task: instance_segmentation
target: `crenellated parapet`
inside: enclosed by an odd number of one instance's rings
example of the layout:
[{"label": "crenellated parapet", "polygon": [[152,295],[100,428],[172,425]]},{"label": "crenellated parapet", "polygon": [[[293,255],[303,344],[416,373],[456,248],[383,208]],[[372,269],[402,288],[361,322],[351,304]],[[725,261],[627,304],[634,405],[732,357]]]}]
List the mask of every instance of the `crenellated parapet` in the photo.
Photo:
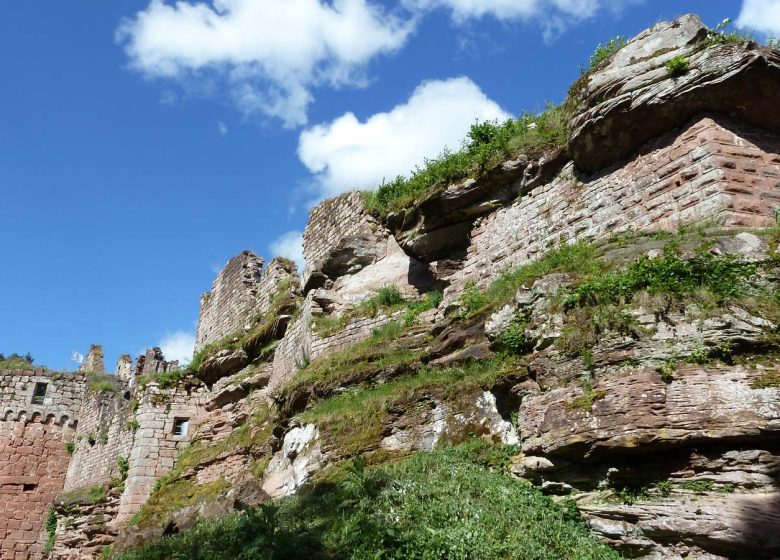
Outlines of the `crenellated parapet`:
[{"label": "crenellated parapet", "polygon": [[0,421],[7,422],[38,423],[75,427],[86,385],[86,377],[80,374],[54,373],[40,369],[31,371],[13,370],[0,373]]}]

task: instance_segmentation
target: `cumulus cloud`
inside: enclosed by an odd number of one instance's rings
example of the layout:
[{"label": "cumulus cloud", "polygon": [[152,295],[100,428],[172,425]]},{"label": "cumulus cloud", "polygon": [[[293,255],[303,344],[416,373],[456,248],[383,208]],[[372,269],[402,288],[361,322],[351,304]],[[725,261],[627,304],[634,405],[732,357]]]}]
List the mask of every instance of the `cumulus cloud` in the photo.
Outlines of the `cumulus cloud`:
[{"label": "cumulus cloud", "polygon": [[486,17],[492,17],[502,21],[536,21],[542,28],[545,40],[551,40],[564,31],[571,25],[590,19],[604,11],[618,13],[628,5],[641,3],[645,0],[402,0],[403,4],[412,11],[423,12],[439,9],[445,9],[450,11],[455,22],[461,25],[475,19]]},{"label": "cumulus cloud", "polygon": [[352,113],[347,113],[330,122],[311,127],[302,132],[299,139],[298,153],[302,162],[315,176],[315,182],[321,195],[330,196],[349,190],[374,188],[384,180],[391,180],[400,175],[406,175],[417,165],[424,164],[424,159],[437,156],[445,146],[456,149],[475,120],[505,120],[511,116],[497,104],[487,97],[475,83],[465,76],[446,80],[425,82],[419,85],[408,100],[389,111],[375,114],[362,122]]},{"label": "cumulus cloud", "polygon": [[300,273],[304,270],[305,262],[303,256],[303,235],[301,231],[294,230],[283,234],[270,244],[269,248],[273,256],[279,256],[288,258],[296,262]]},{"label": "cumulus cloud", "polygon": [[178,360],[181,365],[187,364],[191,361],[195,344],[195,336],[192,332],[178,331],[166,334],[158,344],[164,355],[167,360]]},{"label": "cumulus cloud", "polygon": [[366,64],[376,56],[394,51],[403,45],[414,26],[413,19],[402,20],[368,0],[218,0],[169,3],[163,0],[152,0],[147,7],[122,23],[116,33],[117,40],[129,57],[131,66],[149,77],[179,80],[206,76],[224,81],[237,104],[247,113],[258,112],[281,119],[289,126],[305,124],[308,104],[312,101],[311,89],[320,84],[335,86],[362,83]]},{"label": "cumulus cloud", "polygon": [[780,0],[744,0],[738,17],[736,23],[738,27],[748,28],[771,35],[780,35]]}]

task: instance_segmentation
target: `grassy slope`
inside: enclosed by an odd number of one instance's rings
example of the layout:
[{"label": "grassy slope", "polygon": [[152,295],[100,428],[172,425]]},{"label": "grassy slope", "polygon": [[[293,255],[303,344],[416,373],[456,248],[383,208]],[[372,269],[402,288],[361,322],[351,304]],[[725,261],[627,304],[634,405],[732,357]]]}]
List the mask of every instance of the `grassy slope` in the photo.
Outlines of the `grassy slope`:
[{"label": "grassy slope", "polygon": [[192,530],[160,541],[142,550],[116,555],[114,560],[223,559],[384,559],[429,560],[486,559],[549,560],[565,558],[613,560],[620,557],[608,548],[595,542],[570,508],[560,506],[534,489],[507,476],[504,472],[507,458],[515,449],[476,442],[442,451],[417,454],[405,461],[375,469],[365,469],[359,461],[352,464],[338,483],[318,486],[300,495],[284,499],[276,504],[202,523]]}]

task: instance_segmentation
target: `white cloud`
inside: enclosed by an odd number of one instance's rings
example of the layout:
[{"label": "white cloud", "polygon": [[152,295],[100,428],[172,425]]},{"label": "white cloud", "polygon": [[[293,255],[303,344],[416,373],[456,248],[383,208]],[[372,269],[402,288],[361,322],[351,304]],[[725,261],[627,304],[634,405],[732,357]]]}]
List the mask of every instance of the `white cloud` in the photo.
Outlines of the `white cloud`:
[{"label": "white cloud", "polygon": [[166,334],[161,340],[158,345],[162,351],[167,360],[178,360],[181,365],[189,363],[192,359],[195,342],[195,336],[192,332],[178,331]]},{"label": "white cloud", "polygon": [[738,17],[736,23],[737,27],[748,28],[771,35],[780,35],[780,0],[744,0]]},{"label": "white cloud", "polygon": [[299,272],[303,272],[305,264],[303,256],[303,235],[301,231],[294,230],[283,234],[270,244],[269,249],[274,256],[280,256],[288,258],[296,262],[298,266]]},{"label": "white cloud", "polygon": [[219,132],[222,137],[226,136],[228,132],[228,129],[226,125],[222,121],[218,121],[217,126]]},{"label": "white cloud", "polygon": [[541,25],[545,40],[553,40],[569,26],[592,18],[602,11],[618,13],[628,5],[640,3],[645,0],[402,0],[403,4],[412,11],[425,12],[437,9],[445,9],[451,11],[453,20],[461,26],[471,20],[486,17],[492,17],[502,21],[534,21]]},{"label": "white cloud", "polygon": [[349,190],[376,188],[384,179],[389,181],[400,175],[406,175],[417,165],[424,164],[424,159],[437,156],[445,146],[456,150],[475,120],[504,120],[510,117],[498,104],[490,99],[467,76],[447,80],[424,82],[414,91],[409,100],[387,112],[377,113],[362,122],[352,113],[347,113],[328,123],[318,125],[303,131],[300,136],[298,151],[300,159],[315,176],[315,181],[321,195],[330,196]]},{"label": "white cloud", "polygon": [[131,61],[131,66],[149,77],[182,80],[193,77],[217,77],[226,82],[234,100],[247,113],[258,112],[280,118],[289,126],[304,124],[312,88],[323,83],[333,86],[362,83],[365,64],[378,55],[394,51],[404,44],[414,26],[414,20],[402,20],[367,0],[217,0],[168,3],[163,0],[152,0],[146,8],[121,24],[115,35]]}]

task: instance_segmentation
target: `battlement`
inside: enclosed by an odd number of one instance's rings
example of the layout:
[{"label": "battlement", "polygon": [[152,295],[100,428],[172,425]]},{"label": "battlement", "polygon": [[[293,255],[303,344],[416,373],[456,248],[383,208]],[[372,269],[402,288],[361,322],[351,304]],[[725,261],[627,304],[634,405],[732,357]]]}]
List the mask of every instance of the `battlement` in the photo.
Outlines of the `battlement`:
[{"label": "battlement", "polygon": [[249,251],[244,251],[229,261],[214,281],[211,292],[205,293],[201,298],[200,314],[195,347],[196,352],[208,344],[213,343],[250,327],[252,318],[268,310],[274,295],[282,282],[297,280],[297,268],[294,263],[285,259],[275,258],[263,269],[264,262],[261,258]]},{"label": "battlement", "polygon": [[0,421],[11,422],[36,423],[75,426],[86,386],[86,379],[84,375],[52,372],[40,369],[31,371],[21,370],[11,370],[0,373]]}]

